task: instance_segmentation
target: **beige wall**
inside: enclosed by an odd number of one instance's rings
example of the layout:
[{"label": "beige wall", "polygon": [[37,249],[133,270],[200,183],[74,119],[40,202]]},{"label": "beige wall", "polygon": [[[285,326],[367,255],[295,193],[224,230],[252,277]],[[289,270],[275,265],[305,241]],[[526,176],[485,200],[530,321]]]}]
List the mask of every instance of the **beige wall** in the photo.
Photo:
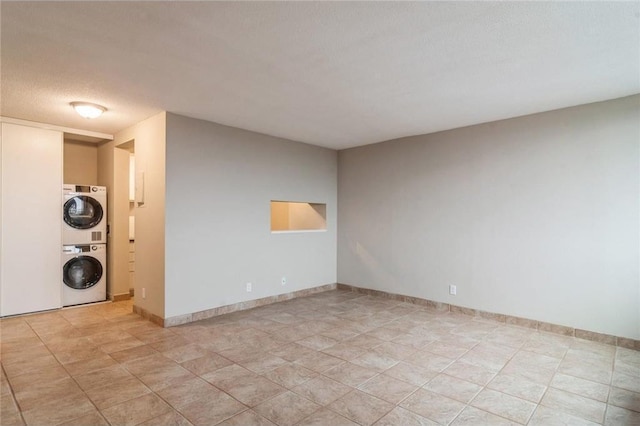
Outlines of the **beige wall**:
[{"label": "beige wall", "polygon": [[286,202],[271,202],[271,230],[278,231],[285,230],[289,230],[289,204]]},{"label": "beige wall", "polygon": [[306,203],[291,203],[289,206],[289,229],[294,230],[316,230],[325,229],[325,213],[326,208],[322,205]]},{"label": "beige wall", "polygon": [[[166,212],[166,316],[170,317],[336,282],[336,216],[337,152],[331,150],[167,113]],[[315,233],[270,233],[270,200],[311,200],[327,204],[327,231]],[[253,293],[246,292],[247,282],[253,283]],[[281,286],[282,276],[288,277],[286,287]],[[136,213],[136,221],[142,221],[139,209]],[[140,154],[136,139],[136,157]],[[136,239],[137,253],[141,250]]]},{"label": "beige wall", "polygon": [[98,148],[96,144],[92,144],[69,140],[64,140],[64,182],[67,183],[87,185],[98,185]]},{"label": "beige wall", "polygon": [[[339,205],[338,282],[434,300],[482,310],[533,319],[630,338],[640,339],[639,223],[640,187],[640,95],[626,98],[351,149],[339,152]],[[457,296],[448,295],[448,285],[457,285]]]},{"label": "beige wall", "polygon": [[107,272],[108,294],[109,298],[129,294],[128,271],[128,217],[129,213],[128,196],[128,151],[116,148],[116,140],[102,144],[98,148],[98,184],[107,187],[107,209],[109,229],[107,252]]},{"label": "beige wall", "polygon": [[[135,164],[136,174],[144,172],[144,204],[136,203],[135,214],[136,218],[135,305],[160,317],[164,317],[165,305],[165,162],[166,132],[166,113],[162,112],[115,135],[115,146],[134,141],[135,147]],[[122,154],[121,161],[127,164],[127,174],[121,174],[122,211],[117,217],[118,224],[117,237],[119,242],[118,253],[123,253],[125,260],[122,264],[124,271],[121,286],[124,292],[128,292],[128,243],[129,191],[128,172],[129,152],[123,149],[118,151]],[[145,288],[146,298],[141,297]]]}]

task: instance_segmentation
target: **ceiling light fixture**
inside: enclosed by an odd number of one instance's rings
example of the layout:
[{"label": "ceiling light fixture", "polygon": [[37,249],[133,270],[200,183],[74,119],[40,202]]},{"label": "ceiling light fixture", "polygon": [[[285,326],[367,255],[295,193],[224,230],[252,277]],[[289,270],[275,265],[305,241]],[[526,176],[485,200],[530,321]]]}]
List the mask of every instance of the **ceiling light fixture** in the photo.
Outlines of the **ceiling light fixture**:
[{"label": "ceiling light fixture", "polygon": [[90,119],[97,118],[108,109],[100,105],[84,102],[70,102],[71,105],[79,115],[85,118]]}]

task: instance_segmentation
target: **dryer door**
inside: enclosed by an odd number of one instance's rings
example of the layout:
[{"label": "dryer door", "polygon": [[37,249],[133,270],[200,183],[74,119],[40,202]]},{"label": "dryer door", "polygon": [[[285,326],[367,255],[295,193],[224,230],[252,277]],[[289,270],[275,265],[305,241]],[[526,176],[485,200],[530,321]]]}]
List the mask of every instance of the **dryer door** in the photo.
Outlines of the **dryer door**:
[{"label": "dryer door", "polygon": [[90,196],[78,195],[66,201],[63,207],[63,214],[64,222],[76,229],[89,229],[97,225],[102,219],[104,213],[102,207],[98,201]]},{"label": "dryer door", "polygon": [[63,282],[69,287],[73,289],[82,290],[92,287],[99,282],[103,274],[103,268],[101,264],[96,258],[89,256],[79,256],[67,261],[63,268]]}]

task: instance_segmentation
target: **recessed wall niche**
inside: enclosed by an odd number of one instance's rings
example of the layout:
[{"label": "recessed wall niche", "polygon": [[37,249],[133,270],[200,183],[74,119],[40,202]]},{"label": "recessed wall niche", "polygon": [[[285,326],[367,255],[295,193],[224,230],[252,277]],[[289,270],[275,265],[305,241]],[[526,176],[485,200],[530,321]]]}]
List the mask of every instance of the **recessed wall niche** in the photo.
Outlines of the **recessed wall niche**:
[{"label": "recessed wall niche", "polygon": [[322,231],[326,230],[326,204],[322,203],[283,201],[271,200],[271,232],[278,232],[315,231]]}]

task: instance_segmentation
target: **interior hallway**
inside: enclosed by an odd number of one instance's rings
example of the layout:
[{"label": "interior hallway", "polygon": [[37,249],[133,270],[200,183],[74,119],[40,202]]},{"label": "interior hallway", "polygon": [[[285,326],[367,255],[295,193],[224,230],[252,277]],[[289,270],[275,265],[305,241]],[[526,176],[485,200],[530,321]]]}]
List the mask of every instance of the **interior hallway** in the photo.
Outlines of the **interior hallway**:
[{"label": "interior hallway", "polygon": [[1,425],[169,425],[357,425],[579,424],[640,425],[640,352],[451,313],[440,313],[415,305],[343,291],[331,291],[168,329],[164,329],[131,313],[132,301],[101,304],[1,320],[2,372]]}]

